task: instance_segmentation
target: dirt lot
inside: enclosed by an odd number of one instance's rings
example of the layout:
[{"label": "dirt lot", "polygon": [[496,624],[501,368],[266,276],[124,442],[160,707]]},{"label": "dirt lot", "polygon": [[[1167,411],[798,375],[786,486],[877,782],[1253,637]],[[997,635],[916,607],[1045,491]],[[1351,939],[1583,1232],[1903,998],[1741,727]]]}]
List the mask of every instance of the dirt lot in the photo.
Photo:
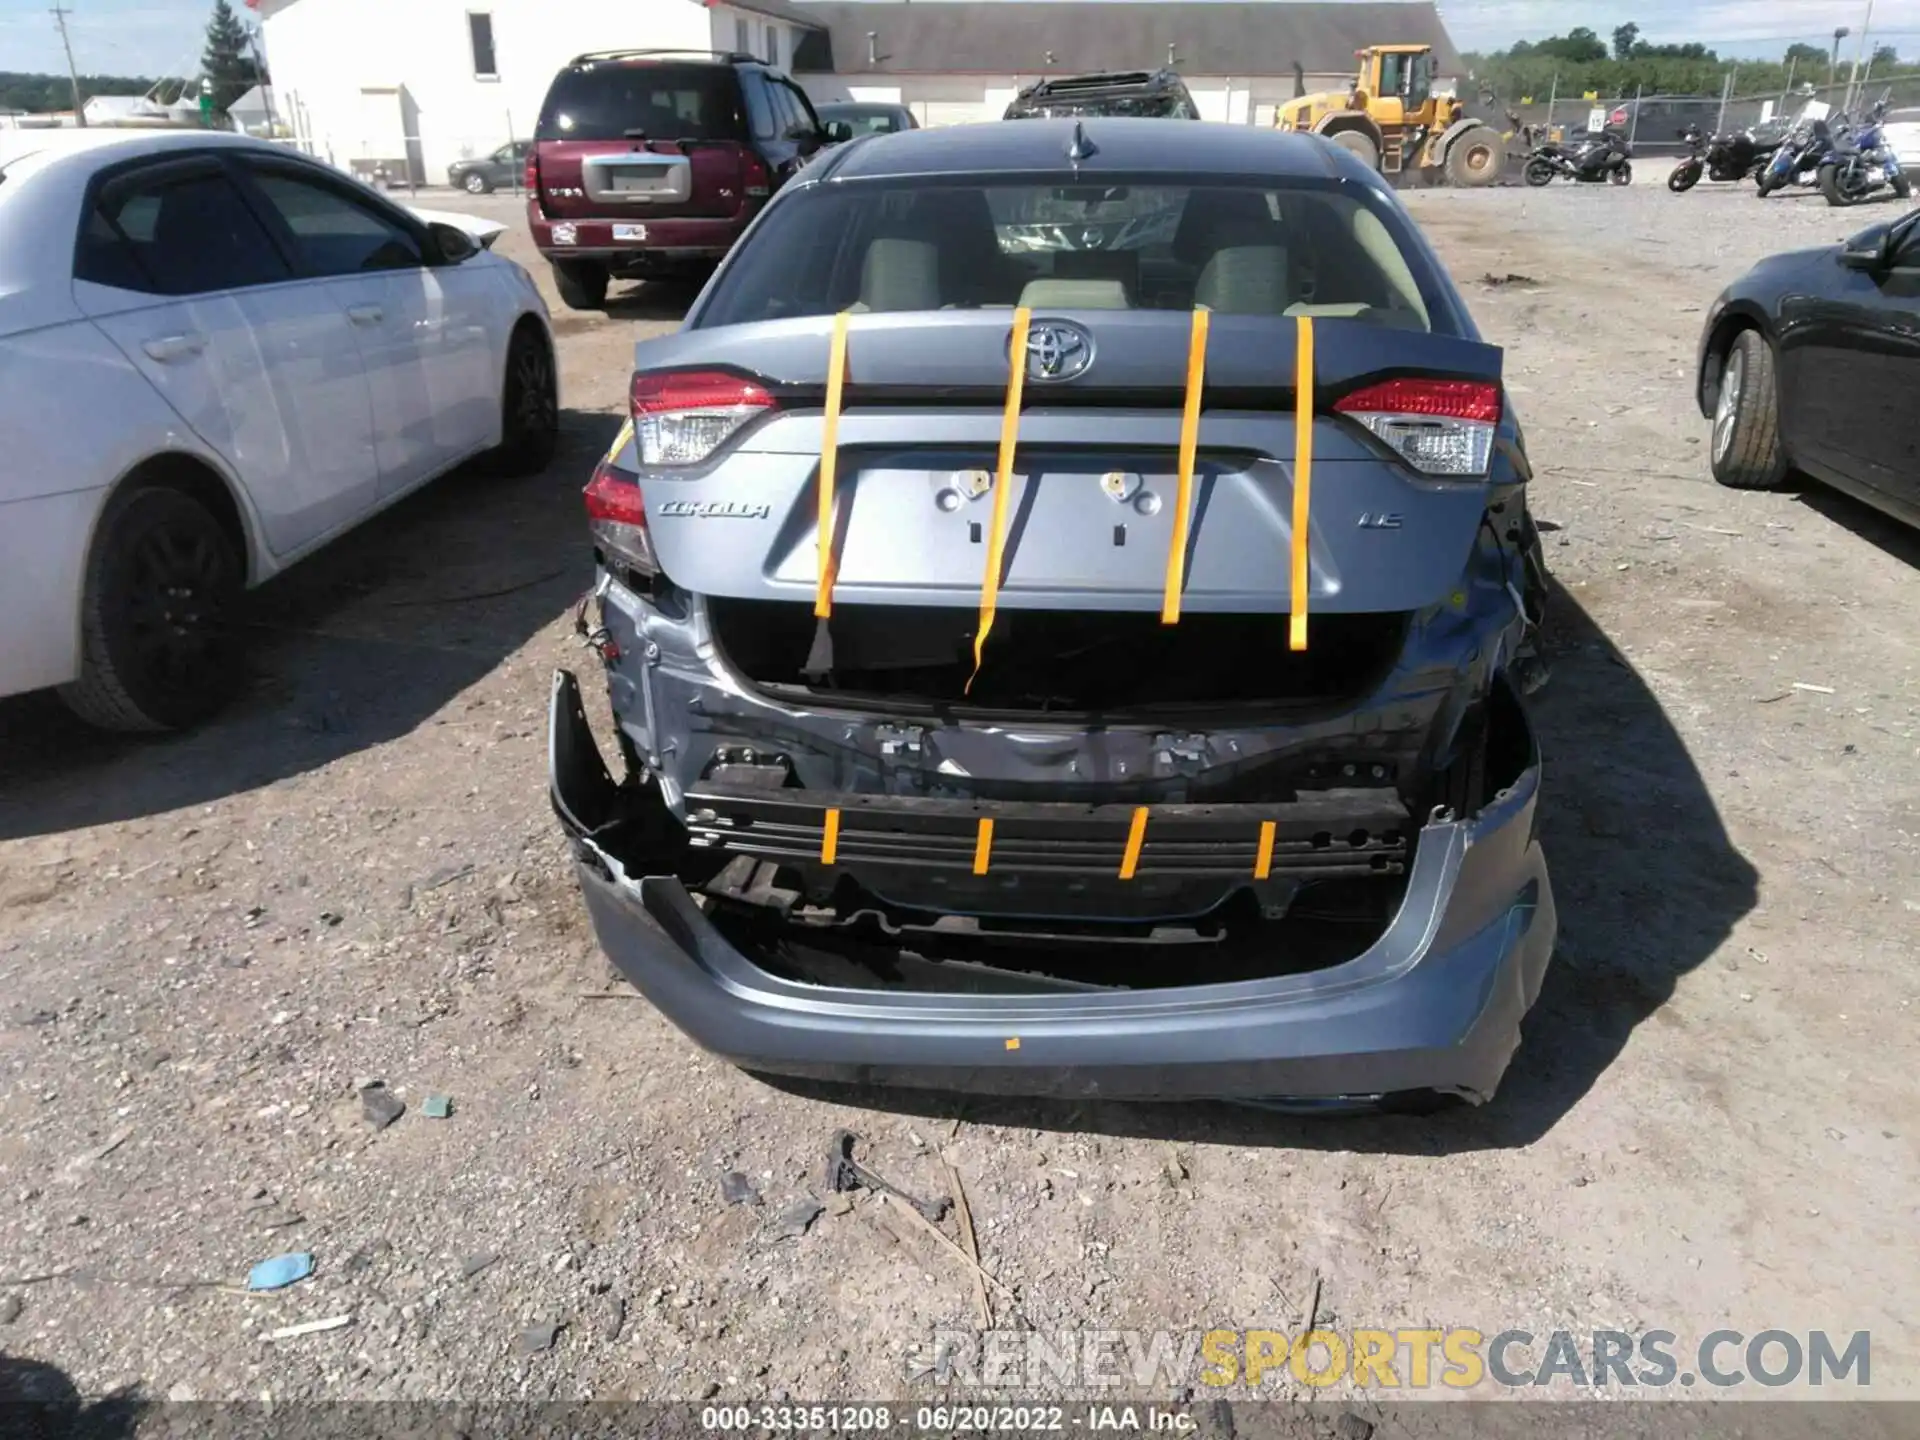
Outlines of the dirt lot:
[{"label": "dirt lot", "polygon": [[[544,792],[544,702],[552,668],[580,664],[570,610],[591,577],[577,490],[615,426],[633,339],[672,326],[681,296],[651,289],[618,297],[608,317],[558,314],[568,444],[548,476],[515,484],[455,475],[264,590],[255,603],[257,681],[232,715],[192,738],[133,744],[80,734],[50,702],[0,704],[0,1349],[54,1367],[87,1395],[135,1385],[152,1397],[836,1397],[909,1393],[909,1346],[975,1322],[971,1284],[947,1254],[889,1236],[870,1202],[783,1239],[779,1212],[812,1186],[835,1128],[861,1131],[871,1163],[912,1189],[941,1190],[940,1151],[965,1179],[984,1260],[1041,1328],[1247,1327],[1472,1325],[1482,1329],[1872,1330],[1875,1395],[1920,1393],[1913,1296],[1920,1293],[1920,1046],[1913,1013],[1920,914],[1920,540],[1829,494],[1737,495],[1711,483],[1688,383],[1701,312],[1720,285],[1765,251],[1838,239],[1864,219],[1718,187],[1675,198],[1645,178],[1632,189],[1411,196],[1491,337],[1507,346],[1561,595],[1555,681],[1537,705],[1547,766],[1543,819],[1564,939],[1527,1042],[1496,1104],[1443,1118],[1308,1122],[1228,1107],[1056,1106],[779,1091],[706,1057],[614,979],[593,945]],[[254,1261],[290,1249],[314,1253],[315,1277],[271,1298],[233,1292]],[[368,1126],[353,1087],[381,1076],[409,1106],[389,1129]],[[273,1344],[271,1328],[340,1314],[350,1327]],[[750,1176],[765,1203],[724,1205],[723,1171]],[[524,1330],[558,1321],[550,1349],[529,1348]],[[428,1092],[452,1096],[451,1118],[424,1118]]]}]

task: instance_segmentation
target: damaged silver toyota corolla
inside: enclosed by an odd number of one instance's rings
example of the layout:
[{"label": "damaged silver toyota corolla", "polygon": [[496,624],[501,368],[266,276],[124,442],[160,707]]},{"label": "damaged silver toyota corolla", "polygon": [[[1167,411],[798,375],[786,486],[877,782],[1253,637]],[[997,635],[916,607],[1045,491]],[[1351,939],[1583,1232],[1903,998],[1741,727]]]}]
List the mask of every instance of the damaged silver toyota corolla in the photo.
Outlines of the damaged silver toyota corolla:
[{"label": "damaged silver toyota corolla", "polygon": [[636,986],[700,1044],[755,1071],[866,1082],[1070,1097],[1268,1097],[1331,1104],[1494,1093],[1553,949],[1556,916],[1534,824],[1540,764],[1522,698],[1540,672],[1529,642],[1547,587],[1526,502],[1527,460],[1492,348],[1390,190],[1350,156],[1314,137],[1144,119],[934,129],[864,140],[828,152],[772,202],[672,335],[637,346],[631,420],[585,493],[601,573],[581,625],[604,662],[625,777],[607,773],[572,674],[555,677],[550,780],[601,945]]}]

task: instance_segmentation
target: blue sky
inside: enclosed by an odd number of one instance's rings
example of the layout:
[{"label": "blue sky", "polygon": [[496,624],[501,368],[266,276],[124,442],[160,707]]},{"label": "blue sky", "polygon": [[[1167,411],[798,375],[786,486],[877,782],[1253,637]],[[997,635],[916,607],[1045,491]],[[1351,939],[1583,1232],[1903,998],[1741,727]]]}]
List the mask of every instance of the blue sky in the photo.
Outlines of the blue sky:
[{"label": "blue sky", "polygon": [[[1726,53],[1778,56],[1790,39],[1824,40],[1838,24],[1860,29],[1865,0],[1440,0],[1449,29],[1463,48],[1494,48],[1587,24],[1605,36],[1616,24],[1635,19],[1650,40],[1705,40]],[[181,73],[195,66],[211,0],[61,0],[74,11],[68,22],[82,73]],[[0,70],[57,72],[65,67],[47,0],[0,0]],[[1920,0],[1874,0],[1875,31],[1910,55],[1920,55]]]}]

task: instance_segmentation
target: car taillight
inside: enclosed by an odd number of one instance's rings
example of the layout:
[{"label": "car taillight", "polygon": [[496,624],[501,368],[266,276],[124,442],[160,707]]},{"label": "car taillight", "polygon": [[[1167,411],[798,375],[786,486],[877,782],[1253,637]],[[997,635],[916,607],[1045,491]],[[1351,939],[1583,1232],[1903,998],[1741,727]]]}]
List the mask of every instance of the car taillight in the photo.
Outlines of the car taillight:
[{"label": "car taillight", "polygon": [[1478,477],[1488,472],[1494,438],[1502,413],[1502,396],[1498,385],[1476,381],[1405,378],[1378,383],[1346,395],[1334,404],[1333,410],[1360,423],[1424,475]]},{"label": "car taillight", "polygon": [[747,197],[766,198],[771,192],[771,173],[762,157],[755,152],[747,151],[743,157],[744,182],[743,189]]},{"label": "car taillight", "polygon": [[583,494],[591,532],[603,558],[623,565],[630,570],[648,577],[659,573],[648,531],[643,493],[634,477],[603,460],[597,467]]},{"label": "car taillight", "polygon": [[637,456],[642,466],[683,466],[701,463],[744,425],[777,405],[770,392],[748,378],[723,371],[692,370],[635,373],[630,392]]},{"label": "car taillight", "polygon": [[524,188],[532,196],[538,197],[540,184],[540,169],[537,149],[529,149],[524,166],[523,181]]}]

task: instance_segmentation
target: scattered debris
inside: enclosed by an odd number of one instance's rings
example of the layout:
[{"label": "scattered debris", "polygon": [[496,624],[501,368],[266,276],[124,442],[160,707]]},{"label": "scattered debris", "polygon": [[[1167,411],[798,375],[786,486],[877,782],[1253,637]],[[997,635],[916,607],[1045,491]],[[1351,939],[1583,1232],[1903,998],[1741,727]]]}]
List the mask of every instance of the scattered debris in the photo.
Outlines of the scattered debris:
[{"label": "scattered debris", "polygon": [[624,1299],[620,1296],[606,1295],[599,1303],[595,1329],[603,1340],[610,1342],[618,1340],[624,1326],[626,1307]]},{"label": "scattered debris", "polygon": [[0,1296],[0,1326],[13,1324],[20,1316],[24,1308],[24,1303],[18,1295]]},{"label": "scattered debris", "polygon": [[110,1155],[128,1141],[134,1133],[130,1127],[123,1127],[115,1132],[103,1145],[91,1154],[90,1159],[97,1162]]},{"label": "scattered debris", "polygon": [[877,1196],[882,1212],[903,1216],[923,1233],[931,1237],[947,1252],[971,1270],[977,1270],[984,1280],[1009,1301],[1017,1304],[1017,1297],[1011,1288],[974,1261],[951,1239],[908,1202],[903,1202],[890,1194],[882,1193]]},{"label": "scattered debris", "polygon": [[741,1171],[728,1171],[722,1175],[720,1185],[723,1200],[730,1205],[760,1205],[762,1198],[758,1190]]},{"label": "scattered debris", "polygon": [[1701,532],[1736,538],[1744,538],[1744,532],[1736,530],[1707,525],[1701,525],[1690,522],[1679,522],[1688,528]]},{"label": "scattered debris", "polygon": [[930,1221],[937,1222],[944,1217],[951,1202],[945,1197],[924,1201],[916,1199],[853,1159],[852,1151],[859,1138],[854,1132],[842,1130],[835,1133],[829,1148],[824,1183],[828,1192],[845,1192],[862,1186],[875,1191],[893,1196],[910,1206]]},{"label": "scattered debris", "polygon": [[993,1313],[981,1266],[978,1240],[965,1190],[957,1170],[943,1154],[941,1161],[953,1199],[961,1243],[972,1265],[976,1307],[981,1331],[992,1331],[994,1324]]},{"label": "scattered debris", "polygon": [[1794,682],[1791,688],[1796,691],[1832,696],[1836,694],[1836,690],[1832,687],[1804,682]]},{"label": "scattered debris", "polygon": [[852,1212],[854,1208],[854,1202],[851,1196],[847,1194],[837,1193],[829,1196],[827,1203],[827,1213],[836,1216],[843,1216]]},{"label": "scattered debris", "polygon": [[1335,1419],[1333,1426],[1333,1433],[1337,1440],[1370,1440],[1375,1430],[1374,1424],[1355,1414],[1348,1412],[1342,1414]]},{"label": "scattered debris", "polygon": [[257,1213],[256,1218],[262,1229],[269,1231],[293,1227],[304,1222],[304,1216],[297,1212],[277,1206],[273,1206]]},{"label": "scattered debris", "polygon": [[405,1103],[387,1089],[383,1082],[375,1081],[360,1088],[363,1117],[377,1130],[383,1130],[399,1119],[406,1111]]},{"label": "scattered debris", "polygon": [[251,1291],[269,1291],[283,1288],[311,1275],[314,1269],[313,1258],[310,1252],[293,1252],[271,1258],[255,1265],[249,1273],[247,1287]]},{"label": "scattered debris", "polygon": [[1754,703],[1763,705],[1772,704],[1790,698],[1793,692],[1789,690],[1779,692],[1773,695],[1757,698]]},{"label": "scattered debris", "polygon": [[429,892],[442,888],[473,873],[475,867],[471,862],[460,865],[441,869],[433,873],[420,888]]},{"label": "scattered debris", "polygon": [[796,1239],[804,1235],[814,1221],[823,1212],[824,1206],[809,1194],[802,1196],[783,1208],[778,1217],[779,1234],[783,1238]]},{"label": "scattered debris", "polygon": [[342,1265],[342,1272],[349,1275],[359,1274],[369,1269],[376,1259],[384,1257],[391,1249],[390,1243],[383,1238],[355,1250]]},{"label": "scattered debris", "polygon": [[422,1112],[427,1118],[442,1119],[450,1117],[452,1110],[452,1101],[447,1095],[429,1094],[423,1101]]},{"label": "scattered debris", "polygon": [[498,1258],[496,1254],[483,1252],[468,1255],[461,1261],[461,1276],[463,1280],[470,1280],[494,1264]]},{"label": "scattered debris", "polygon": [[530,1354],[540,1353],[551,1349],[562,1326],[559,1321],[550,1321],[533,1325],[523,1330],[520,1336],[520,1345],[522,1352]]},{"label": "scattered debris", "polygon": [[274,1341],[283,1340],[345,1328],[352,1323],[351,1313],[281,1327],[267,1332],[266,1339]]},{"label": "scattered debris", "polygon": [[1501,275],[1488,272],[1483,275],[1481,283],[1489,288],[1499,288],[1509,286],[1532,286],[1540,283],[1533,277],[1519,273],[1511,272]]}]

